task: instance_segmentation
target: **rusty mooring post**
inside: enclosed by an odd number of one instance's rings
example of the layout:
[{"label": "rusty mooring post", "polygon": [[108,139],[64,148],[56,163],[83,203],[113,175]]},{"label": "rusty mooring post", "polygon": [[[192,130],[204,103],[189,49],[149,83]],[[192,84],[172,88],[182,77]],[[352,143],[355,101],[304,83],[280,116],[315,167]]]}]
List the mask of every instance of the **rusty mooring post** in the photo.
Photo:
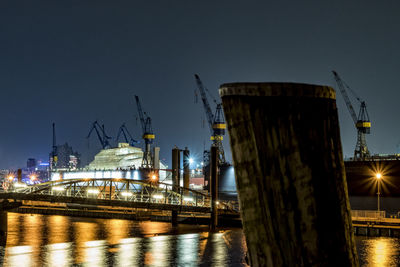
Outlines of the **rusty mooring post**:
[{"label": "rusty mooring post", "polygon": [[1,210],[0,211],[0,246],[5,246],[7,238],[8,224],[8,215],[7,211]]},{"label": "rusty mooring post", "polygon": [[[183,176],[183,187],[185,188],[189,188],[190,176],[190,152],[186,146],[185,149],[183,151],[183,171],[184,169]],[[189,192],[185,192],[186,195]]]},{"label": "rusty mooring post", "polygon": [[17,172],[17,181],[18,183],[22,183],[22,169],[18,169]]},{"label": "rusty mooring post", "polygon": [[285,83],[233,83],[221,85],[220,90],[230,138],[243,225],[251,266],[358,266],[357,253],[355,247],[342,153],[335,95],[335,91],[331,87],[305,84]]},{"label": "rusty mooring post", "polygon": [[[179,184],[180,158],[180,150],[176,147],[172,149],[172,188],[174,192],[178,192]],[[171,222],[174,227],[178,224],[177,218],[178,212],[174,209],[171,213]],[[169,203],[172,204],[178,204],[176,203]]]},{"label": "rusty mooring post", "polygon": [[211,146],[211,151],[210,149],[211,154],[210,161],[210,179],[211,201],[211,230],[215,230],[215,229],[218,224],[218,153],[218,147],[215,146]]}]

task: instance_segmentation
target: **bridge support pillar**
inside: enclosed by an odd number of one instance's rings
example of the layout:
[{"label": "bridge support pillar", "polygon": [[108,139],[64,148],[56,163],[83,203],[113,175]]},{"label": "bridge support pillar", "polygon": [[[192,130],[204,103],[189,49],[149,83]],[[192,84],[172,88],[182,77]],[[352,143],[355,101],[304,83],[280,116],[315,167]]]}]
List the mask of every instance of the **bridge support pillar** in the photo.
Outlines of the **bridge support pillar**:
[{"label": "bridge support pillar", "polygon": [[218,200],[218,147],[214,146],[211,147],[211,151],[210,168],[211,168],[210,173],[211,173],[210,178],[211,200],[211,230],[215,230],[215,229],[218,224],[218,208],[217,204]]},{"label": "bridge support pillar", "polygon": [[4,246],[6,244],[8,227],[8,215],[6,211],[0,210],[0,246]]},{"label": "bridge support pillar", "polygon": [[[172,149],[172,184],[173,190],[174,192],[178,192],[179,185],[180,157],[180,150],[176,147]],[[178,219],[177,221],[178,216],[178,212],[174,209],[171,213],[171,222],[174,227],[178,224]],[[179,204],[177,203],[170,203],[173,204]]]}]

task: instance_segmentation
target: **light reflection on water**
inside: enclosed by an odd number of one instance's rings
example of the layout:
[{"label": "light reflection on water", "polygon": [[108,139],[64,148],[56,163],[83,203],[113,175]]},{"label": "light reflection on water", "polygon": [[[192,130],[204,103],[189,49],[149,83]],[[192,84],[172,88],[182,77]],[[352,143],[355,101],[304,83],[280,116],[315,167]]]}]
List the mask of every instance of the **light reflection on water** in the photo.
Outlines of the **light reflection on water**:
[{"label": "light reflection on water", "polygon": [[241,229],[231,229],[222,231],[218,233],[209,233],[207,226],[199,226],[181,225],[174,229],[170,223],[152,222],[139,222],[124,220],[110,220],[77,218],[57,216],[32,215],[9,213],[8,222],[9,227],[6,248],[0,255],[0,265],[9,266],[55,266],[59,267],[76,265],[83,266],[232,266],[246,266],[244,259],[246,249]]},{"label": "light reflection on water", "polygon": [[360,266],[382,267],[391,266],[400,266],[400,239],[396,238],[382,237],[363,237],[357,236],[356,239],[358,253],[360,262]]},{"label": "light reflection on water", "polygon": [[[246,248],[244,236],[240,229],[225,230],[215,233],[209,233],[206,227],[184,225],[174,228],[169,223],[153,222],[139,222],[124,220],[112,220],[90,219],[55,216],[32,215],[9,213],[8,224],[8,233],[6,249],[0,250],[0,265],[7,266],[55,266],[59,267],[76,265],[83,266],[246,266],[245,259]],[[361,266],[400,266],[400,239],[383,237],[361,237],[357,236],[356,241]]]}]

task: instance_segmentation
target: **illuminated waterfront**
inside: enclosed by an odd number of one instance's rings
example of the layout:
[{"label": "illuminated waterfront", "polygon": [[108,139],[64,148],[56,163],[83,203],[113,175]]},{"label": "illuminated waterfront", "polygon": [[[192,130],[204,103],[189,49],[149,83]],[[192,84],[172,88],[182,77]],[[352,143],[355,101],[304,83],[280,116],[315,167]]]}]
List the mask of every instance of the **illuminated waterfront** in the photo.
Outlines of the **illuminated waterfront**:
[{"label": "illuminated waterfront", "polygon": [[2,258],[4,266],[35,266],[45,265],[58,267],[75,265],[96,266],[205,266],[246,266],[244,260],[246,248],[243,234],[240,229],[228,229],[213,234],[208,232],[208,228],[204,226],[181,225],[177,228],[173,228],[170,223],[154,222],[139,222],[124,220],[113,220],[77,218],[62,216],[50,216],[9,213],[7,245]]},{"label": "illuminated waterfront", "polygon": [[[226,229],[213,234],[209,233],[207,226],[181,225],[177,228],[172,228],[170,223],[154,222],[139,222],[124,220],[113,220],[77,218],[62,216],[50,216],[9,213],[8,236],[6,249],[2,251],[2,258],[3,266],[37,266],[45,265],[58,267],[75,265],[96,266],[239,266],[247,266],[245,262],[246,245],[241,229]],[[361,266],[398,266],[400,262],[400,239],[383,237],[363,237],[357,236],[356,240]]]}]

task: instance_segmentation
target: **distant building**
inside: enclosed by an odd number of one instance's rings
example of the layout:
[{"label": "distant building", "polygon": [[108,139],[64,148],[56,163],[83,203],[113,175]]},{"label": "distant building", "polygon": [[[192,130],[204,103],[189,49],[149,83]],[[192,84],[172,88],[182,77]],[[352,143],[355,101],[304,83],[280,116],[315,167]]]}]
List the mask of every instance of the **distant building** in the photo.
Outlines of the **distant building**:
[{"label": "distant building", "polygon": [[4,180],[10,172],[9,170],[5,169],[0,169],[0,181]]},{"label": "distant building", "polygon": [[[57,146],[57,160],[55,164],[55,169],[65,169],[72,170],[76,169],[80,167],[80,159],[81,155],[77,152],[73,151],[72,147],[71,147],[66,143],[63,145]],[[50,160],[48,165],[53,166],[53,160],[52,153],[50,153],[49,156]]]},{"label": "distant building", "polygon": [[29,158],[27,161],[27,169],[31,170],[35,170],[36,166],[37,168],[37,163],[36,159],[32,158]]}]

